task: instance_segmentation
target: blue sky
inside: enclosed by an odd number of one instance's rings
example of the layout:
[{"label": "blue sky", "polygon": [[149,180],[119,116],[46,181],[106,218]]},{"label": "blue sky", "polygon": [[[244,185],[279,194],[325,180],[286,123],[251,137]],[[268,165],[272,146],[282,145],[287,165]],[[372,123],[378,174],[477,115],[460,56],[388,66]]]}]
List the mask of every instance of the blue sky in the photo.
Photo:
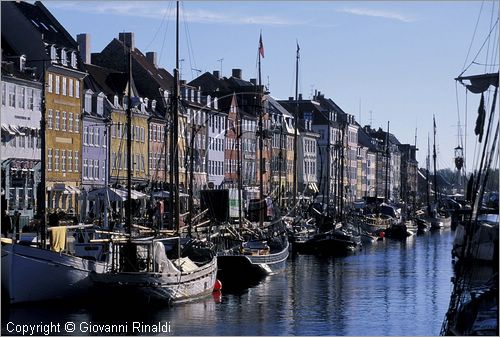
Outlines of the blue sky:
[{"label": "blue sky", "polygon": [[[272,95],[280,100],[294,95],[294,81],[296,40],[300,46],[299,91],[308,98],[316,89],[331,98],[345,111],[353,114],[362,125],[371,123],[374,128],[385,127],[390,119],[390,130],[403,143],[414,143],[417,127],[420,166],[425,166],[428,133],[432,137],[432,115],[436,114],[438,158],[438,168],[453,167],[453,150],[457,145],[457,125],[460,112],[461,125],[466,124],[464,86],[458,85],[458,102],[454,78],[470,65],[498,17],[498,1],[385,1],[274,1],[187,1],[181,3],[181,40],[182,76],[188,81],[197,76],[198,71],[222,70],[222,76],[231,76],[231,68],[241,68],[245,79],[257,77],[257,51],[259,35],[261,30],[266,57],[262,60],[263,83],[268,84]],[[175,59],[175,2],[169,1],[84,1],[43,2],[74,38],[78,33],[90,33],[92,52],[100,52],[119,32],[132,31],[136,33],[136,46],[143,52],[158,51],[159,65],[172,72]],[[492,32],[492,43],[484,45],[475,61],[481,65],[472,64],[465,74],[475,74],[498,69],[498,38],[498,24]],[[472,169],[475,140],[472,136],[480,96],[469,94],[467,98],[467,167]],[[492,63],[497,64],[491,68],[483,65]]]}]

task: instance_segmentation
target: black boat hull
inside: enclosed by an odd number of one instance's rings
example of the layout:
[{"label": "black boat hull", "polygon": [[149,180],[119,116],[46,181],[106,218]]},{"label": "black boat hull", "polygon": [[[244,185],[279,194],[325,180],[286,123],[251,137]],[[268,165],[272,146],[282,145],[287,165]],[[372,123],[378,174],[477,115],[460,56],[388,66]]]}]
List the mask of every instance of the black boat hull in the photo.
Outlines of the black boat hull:
[{"label": "black boat hull", "polygon": [[218,255],[218,270],[217,277],[222,283],[224,288],[243,288],[255,285],[261,280],[268,275],[279,273],[286,268],[286,263],[289,253],[289,245],[287,241],[283,249],[278,252],[265,255]]}]

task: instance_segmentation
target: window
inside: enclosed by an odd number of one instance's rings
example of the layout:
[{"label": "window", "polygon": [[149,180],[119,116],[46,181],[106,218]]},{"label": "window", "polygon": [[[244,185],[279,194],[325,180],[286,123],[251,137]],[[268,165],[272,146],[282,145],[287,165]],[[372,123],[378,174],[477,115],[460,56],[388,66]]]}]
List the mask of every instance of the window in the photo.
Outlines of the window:
[{"label": "window", "polygon": [[64,48],[61,48],[60,53],[61,53],[61,57],[60,57],[62,65],[67,66],[67,56],[66,52]]},{"label": "window", "polygon": [[94,175],[93,173],[94,179],[98,180],[99,178],[99,164],[98,160],[94,160]]},{"label": "window", "polygon": [[50,48],[50,56],[52,62],[57,61],[56,49],[55,45],[52,45]]},{"label": "window", "polygon": [[17,107],[23,109],[25,108],[25,87],[18,86],[17,89],[17,98],[18,102],[17,103]]},{"label": "window", "polygon": [[48,171],[52,171],[52,148],[48,148],[47,151],[47,169]]},{"label": "window", "polygon": [[6,106],[6,95],[7,97],[6,83],[4,83],[6,82],[2,83],[2,106]]},{"label": "window", "polygon": [[112,165],[112,169],[116,169],[116,154],[114,151],[111,156]]},{"label": "window", "polygon": [[80,122],[79,115],[75,115],[75,127],[74,129],[75,133],[79,133],[79,126]]},{"label": "window", "polygon": [[80,84],[79,80],[76,80],[75,83],[75,96],[76,98],[80,98]]},{"label": "window", "polygon": [[53,76],[52,74],[48,74],[48,92],[51,93],[53,92]]},{"label": "window", "polygon": [[92,111],[92,98],[90,93],[86,93],[88,94],[85,94],[85,111],[90,112]]},{"label": "window", "polygon": [[56,109],[55,116],[55,130],[59,130],[60,128],[60,112],[57,110]]},{"label": "window", "polygon": [[65,150],[61,150],[61,170],[62,172],[66,172],[66,152]]},{"label": "window", "polygon": [[62,123],[61,127],[62,131],[66,131],[67,114],[64,110],[62,113]]},{"label": "window", "polygon": [[100,129],[98,128],[96,128],[95,133],[95,140],[94,145],[96,146],[100,146]]},{"label": "window", "polygon": [[94,128],[92,127],[88,129],[89,131],[88,140],[88,144],[93,146],[94,144]]},{"label": "window", "polygon": [[60,94],[60,76],[56,75],[55,78],[55,92],[56,94]]},{"label": "window", "polygon": [[103,160],[102,163],[102,180],[105,180],[106,172],[106,160]]},{"label": "window", "polygon": [[70,78],[69,80],[69,84],[68,88],[69,90],[68,95],[69,97],[73,97],[74,88],[73,83],[74,80]]},{"label": "window", "polygon": [[34,110],[34,89],[32,88],[28,88],[27,93],[27,109],[32,110]]},{"label": "window", "polygon": [[71,67],[76,68],[77,68],[77,56],[75,51],[72,51],[71,54]]},{"label": "window", "polygon": [[15,108],[16,98],[16,96],[15,85],[11,84],[13,85],[9,85],[9,106]]},{"label": "window", "polygon": [[79,151],[75,151],[74,158],[75,165],[74,166],[74,172],[78,172],[79,170]]},{"label": "window", "polygon": [[73,165],[72,167],[73,161],[72,154],[72,150],[68,150],[68,172],[72,172],[72,169]]},{"label": "window", "polygon": [[55,153],[54,158],[55,159],[54,168],[55,171],[59,171],[59,149],[55,149]]},{"label": "window", "polygon": [[73,132],[73,113],[71,112],[69,112],[68,129],[69,132]]},{"label": "window", "polygon": [[47,123],[47,127],[48,129],[52,129],[53,127],[53,110],[51,109],[48,110]]},{"label": "window", "polygon": [[88,178],[88,163],[87,159],[84,159],[83,162],[83,178],[86,179]]},{"label": "window", "polygon": [[66,96],[67,94],[67,79],[66,77],[62,77],[62,95]]},{"label": "window", "polygon": [[103,115],[104,106],[104,102],[102,97],[98,97],[97,100],[97,114],[101,116]]},{"label": "window", "polygon": [[85,126],[84,129],[83,139],[84,145],[88,145],[88,133],[89,131],[87,126]]}]

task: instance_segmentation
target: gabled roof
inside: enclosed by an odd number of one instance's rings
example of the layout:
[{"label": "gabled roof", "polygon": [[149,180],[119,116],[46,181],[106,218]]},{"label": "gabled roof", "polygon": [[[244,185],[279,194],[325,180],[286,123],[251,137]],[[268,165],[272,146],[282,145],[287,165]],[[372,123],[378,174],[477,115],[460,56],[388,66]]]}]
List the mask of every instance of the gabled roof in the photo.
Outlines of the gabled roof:
[{"label": "gabled roof", "polygon": [[205,72],[187,84],[196,87],[200,87],[204,94],[210,94],[217,91],[222,90],[226,91],[228,90],[222,80],[218,78],[209,72]]},{"label": "gabled roof", "polygon": [[24,16],[32,23],[34,28],[40,33],[43,34],[43,40],[47,43],[55,44],[62,47],[70,48],[74,50],[78,50],[78,44],[66,30],[39,0],[32,4],[22,1],[20,2],[16,2],[15,5]]},{"label": "gabled roof", "polygon": [[124,95],[127,85],[127,76],[125,73],[102,67],[90,64],[85,65],[87,71],[94,81],[95,89],[91,87],[92,91],[101,91],[105,93],[109,97],[116,95],[120,97]]},{"label": "gabled roof", "polygon": [[[41,74],[43,67],[42,60],[50,60],[49,46],[54,45],[58,48],[64,48],[68,51],[74,51],[77,58],[77,70],[82,71],[84,67],[78,52],[78,44],[65,29],[46,8],[42,3],[38,1],[33,4],[27,2],[1,1],[1,8],[2,39],[10,44],[16,55],[26,54],[27,58],[27,63],[31,66],[35,65],[37,68],[37,73]],[[70,70],[75,70],[70,66],[64,66],[57,64],[58,66]]]},{"label": "gabled roof", "polygon": [[[161,107],[165,110],[163,99],[160,89],[171,92],[174,85],[174,80],[172,75],[165,69],[157,67],[146,59],[143,53],[139,49],[135,48],[131,51],[132,59],[132,64],[133,80],[139,96],[157,100],[157,108]],[[92,53],[92,63],[120,71],[125,71],[127,67],[125,56],[127,48],[121,40],[115,38],[99,53]]]}]

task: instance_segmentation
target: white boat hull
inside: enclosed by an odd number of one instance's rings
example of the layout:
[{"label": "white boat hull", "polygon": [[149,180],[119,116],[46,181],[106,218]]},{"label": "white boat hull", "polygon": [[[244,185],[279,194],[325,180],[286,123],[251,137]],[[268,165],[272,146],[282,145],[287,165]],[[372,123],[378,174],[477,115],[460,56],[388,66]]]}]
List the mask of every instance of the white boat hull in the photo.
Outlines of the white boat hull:
[{"label": "white boat hull", "polygon": [[217,267],[217,259],[215,256],[209,263],[189,272],[170,273],[160,272],[114,272],[100,274],[92,272],[91,276],[93,283],[102,290],[105,290],[104,295],[111,296],[115,295],[119,297],[130,295],[142,301],[153,302],[179,303],[189,301],[206,296],[213,292],[214,285],[216,281]]},{"label": "white boat hull", "polygon": [[11,304],[36,301],[66,299],[75,299],[87,295],[92,283],[89,277],[90,272],[102,273],[105,269],[105,263],[92,261],[78,257],[30,246],[15,244],[4,244],[2,248],[1,271],[2,288],[8,296]]}]

